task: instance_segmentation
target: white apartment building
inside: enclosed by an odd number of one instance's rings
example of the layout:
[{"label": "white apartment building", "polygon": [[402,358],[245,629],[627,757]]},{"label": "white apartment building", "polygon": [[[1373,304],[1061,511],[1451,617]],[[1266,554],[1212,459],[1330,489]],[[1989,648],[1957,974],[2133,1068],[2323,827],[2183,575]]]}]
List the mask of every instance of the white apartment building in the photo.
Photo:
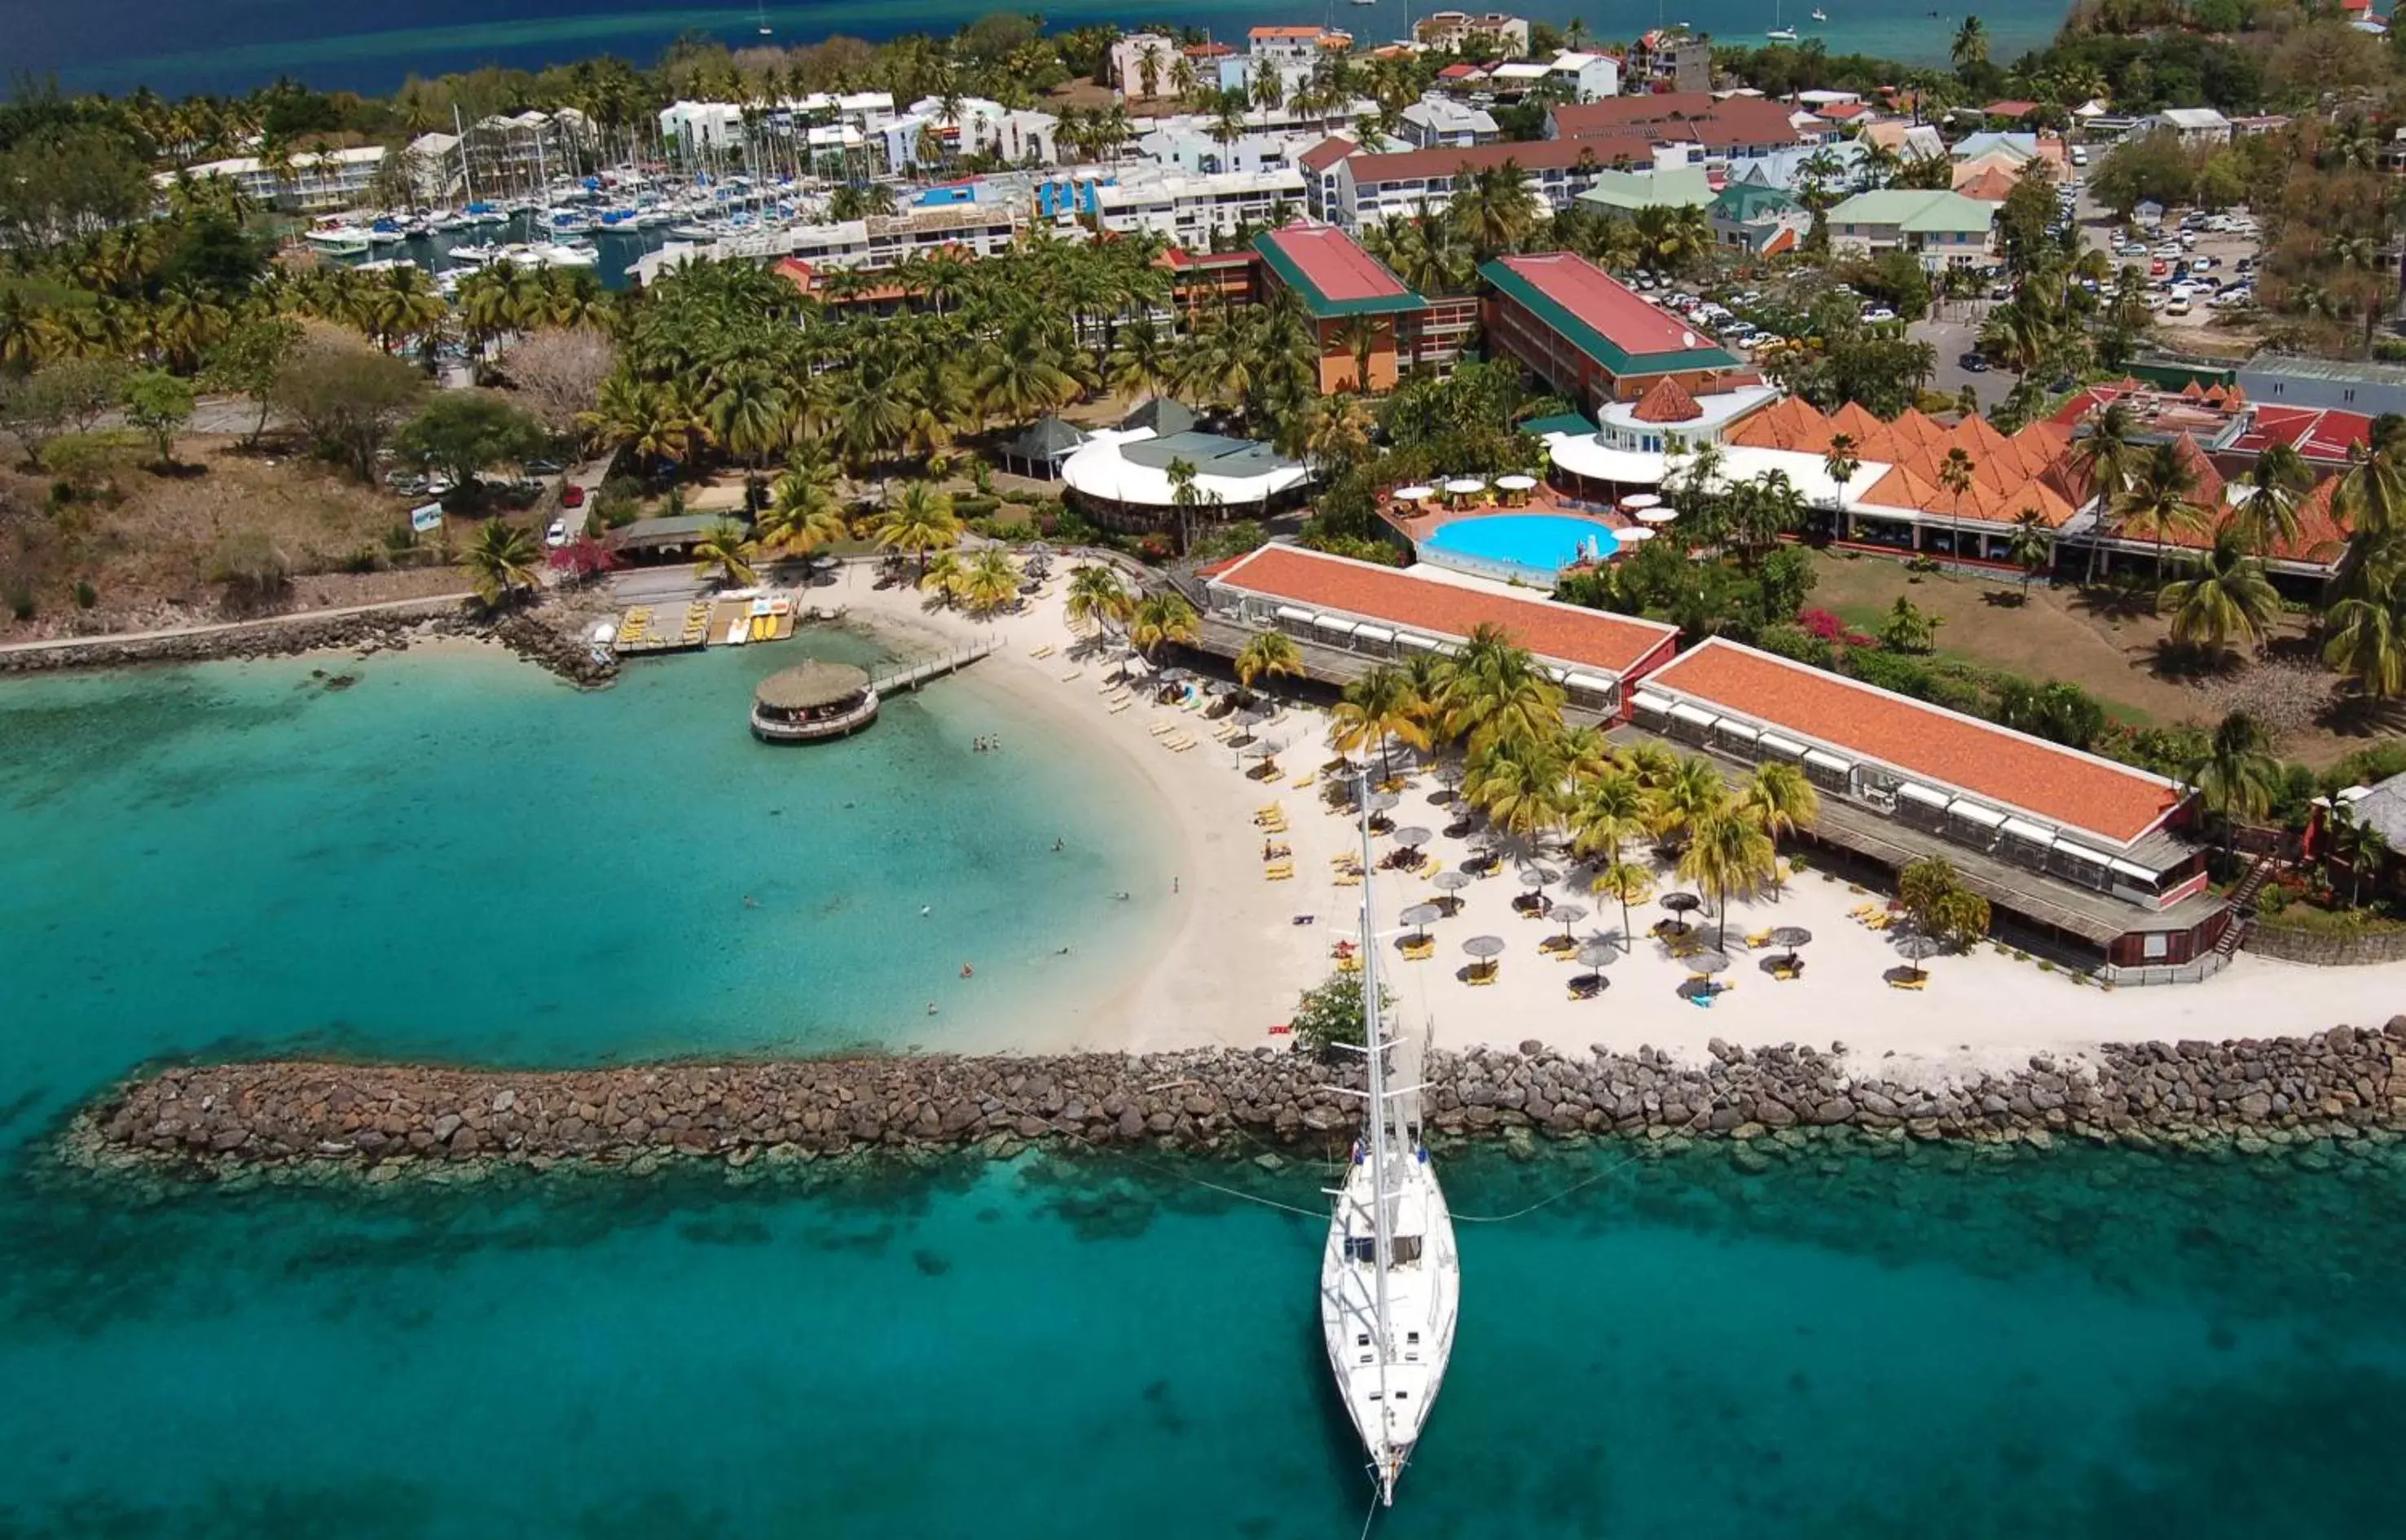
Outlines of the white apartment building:
[{"label": "white apartment building", "polygon": [[989,99],[968,97],[960,102],[957,120],[945,114],[941,100],[928,96],[912,104],[899,115],[871,131],[892,170],[941,166],[947,160],[991,152],[1011,164],[1057,164],[1057,117],[1027,109],[1011,110]]},{"label": "white apartment building", "polygon": [[1596,162],[1591,148],[1572,141],[1532,141],[1348,156],[1326,168],[1334,182],[1334,197],[1323,196],[1324,219],[1357,233],[1393,215],[1415,215],[1424,205],[1431,213],[1444,210],[1458,181],[1468,173],[1500,167],[1507,159],[1517,163],[1533,189],[1554,214],[1574,206],[1578,195],[1591,188],[1605,166]]},{"label": "white apartment building", "polygon": [[1279,213],[1298,214],[1306,207],[1306,183],[1300,171],[1285,170],[1199,176],[1174,171],[1097,185],[1093,193],[1094,212],[1103,231],[1117,233],[1152,232],[1190,249],[1208,249],[1215,233],[1232,237],[1241,223],[1271,224]]},{"label": "white apartment building", "polygon": [[1404,108],[1398,132],[1407,144],[1417,148],[1482,145],[1496,142],[1502,134],[1492,114],[1444,96],[1429,96]]},{"label": "white apartment building", "polygon": [[1248,34],[1248,51],[1253,58],[1303,64],[1307,67],[1325,53],[1350,50],[1353,40],[1351,34],[1311,25],[1254,26]]},{"label": "white apartment building", "polygon": [[707,243],[672,242],[638,259],[630,270],[639,284],[647,284],[661,273],[694,261],[770,261],[791,255],[816,267],[868,270],[892,268],[912,257],[954,247],[978,258],[996,256],[1010,247],[1024,226],[1024,217],[1016,208],[1000,205],[967,204],[893,216],[782,229]]},{"label": "white apartment building", "polygon": [[163,190],[174,186],[179,175],[193,178],[220,177],[234,182],[247,196],[262,205],[300,212],[324,212],[353,207],[362,203],[386,153],[382,146],[367,146],[322,152],[294,153],[290,175],[269,171],[259,157],[239,157],[194,165],[181,173],[168,172],[154,176],[154,184]]},{"label": "white apartment building", "polygon": [[1525,19],[1502,13],[1471,14],[1457,10],[1438,10],[1412,23],[1413,39],[1422,47],[1436,51],[1459,50],[1475,39],[1482,42],[1503,59],[1526,58],[1531,47],[1531,23]]},{"label": "white apartment building", "polygon": [[1230,144],[1214,138],[1210,120],[1188,116],[1158,120],[1155,129],[1136,140],[1136,150],[1153,163],[1196,175],[1239,172],[1253,173],[1282,170],[1294,165],[1298,155],[1321,141],[1319,134],[1283,131],[1248,133]]},{"label": "white apartment building", "polygon": [[[845,124],[866,134],[894,119],[896,106],[890,92],[867,92],[840,94],[822,92],[781,100],[768,109],[770,121],[789,132],[792,124]],[[665,141],[691,149],[725,149],[742,142],[743,107],[730,103],[680,100],[658,113],[659,131]]]}]

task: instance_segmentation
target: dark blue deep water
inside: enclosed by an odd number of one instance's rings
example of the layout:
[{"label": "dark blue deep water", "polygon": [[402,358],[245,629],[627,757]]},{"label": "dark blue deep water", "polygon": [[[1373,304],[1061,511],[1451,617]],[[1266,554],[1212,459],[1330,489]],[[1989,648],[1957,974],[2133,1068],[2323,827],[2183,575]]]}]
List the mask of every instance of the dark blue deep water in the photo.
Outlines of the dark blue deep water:
[{"label": "dark blue deep water", "polygon": [[[738,47],[758,43],[758,10],[744,5],[661,6],[657,0],[403,0],[375,5],[290,0],[10,0],[7,59],[13,70],[56,71],[67,86],[122,92],[145,83],[165,93],[243,90],[286,74],[322,87],[389,92],[411,71],[428,75],[491,64],[531,68],[611,52],[648,64],[671,40],[688,30],[713,34]],[[1600,39],[1625,39],[1666,21],[1686,21],[1732,44],[1755,42],[1777,21],[1825,40],[1833,52],[1861,51],[1922,63],[1942,62],[1966,5],[1956,0],[1933,7],[1920,0],[1821,0],[1830,22],[1809,21],[1812,0],[1797,0],[1775,15],[1774,0],[1535,0],[1516,12],[1560,25],[1578,16]],[[1053,28],[1108,21],[1126,27],[1168,18],[1235,39],[1258,23],[1322,22],[1344,26],[1367,42],[1405,35],[1408,15],[1425,14],[1437,6],[1382,0],[1371,7],[1313,0],[1180,0],[1175,4],[1131,4],[1126,0],[1061,0],[1038,8]],[[948,33],[986,12],[1013,7],[986,0],[819,0],[765,6],[774,42],[799,46],[836,33],[878,40],[911,32]],[[1984,7],[1993,55],[2003,61],[2045,42],[2064,12],[2057,4]]]}]

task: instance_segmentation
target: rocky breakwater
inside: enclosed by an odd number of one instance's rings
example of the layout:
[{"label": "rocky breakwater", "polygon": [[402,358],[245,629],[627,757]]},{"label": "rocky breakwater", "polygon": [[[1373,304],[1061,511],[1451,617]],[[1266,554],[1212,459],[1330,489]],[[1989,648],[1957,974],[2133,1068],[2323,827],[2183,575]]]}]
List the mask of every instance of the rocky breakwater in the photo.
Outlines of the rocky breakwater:
[{"label": "rocky breakwater", "polygon": [[[69,1156],[89,1165],[164,1164],[223,1171],[266,1166],[350,1165],[387,1178],[415,1166],[482,1161],[625,1163],[683,1156],[743,1164],[883,1150],[982,1147],[1005,1153],[1037,1141],[1150,1147],[1253,1157],[1277,1147],[1323,1154],[1343,1147],[1359,1119],[1353,1068],[1271,1052],[1207,1051],[1174,1054],[990,1058],[940,1056],[658,1067],[569,1072],[503,1072],[275,1061],[167,1069],[129,1082],[77,1117],[64,1141]],[[1850,1072],[1842,1057],[1798,1046],[1748,1051],[1717,1043],[1707,1063],[1684,1065],[1658,1053],[1563,1054],[1529,1041],[1519,1050],[1432,1054],[1426,1067],[1428,1120],[1437,1136],[1532,1144],[1536,1138],[1725,1137],[1740,1143],[1801,1128],[1855,1128],[1899,1139],[2174,1142],[2235,1138],[2243,1146],[2385,1137],[2406,1125],[2406,1015],[2377,1030],[2342,1027],[2304,1038],[2113,1046],[2078,1067],[2036,1058],[2023,1070],[1918,1083]]]},{"label": "rocky breakwater", "polygon": [[496,641],[524,659],[582,687],[599,687],[616,676],[615,659],[595,657],[589,643],[534,613],[521,611],[493,622],[464,608],[457,599],[440,599],[369,611],[272,617],[252,622],[136,635],[103,636],[0,651],[0,675],[164,663],[176,664],[277,657],[340,649],[367,656],[439,636]]}]

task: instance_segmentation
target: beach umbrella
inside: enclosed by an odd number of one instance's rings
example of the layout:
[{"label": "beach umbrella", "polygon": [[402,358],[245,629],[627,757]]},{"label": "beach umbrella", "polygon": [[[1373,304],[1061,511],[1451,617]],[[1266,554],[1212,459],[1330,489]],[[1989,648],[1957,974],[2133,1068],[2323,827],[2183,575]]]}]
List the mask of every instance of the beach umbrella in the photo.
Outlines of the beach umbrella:
[{"label": "beach umbrella", "polygon": [[1521,866],[1517,873],[1521,881],[1528,884],[1534,892],[1561,880],[1561,870],[1530,861]]},{"label": "beach umbrella", "polygon": [[1550,918],[1562,921],[1564,925],[1564,939],[1570,936],[1571,926],[1578,921],[1588,917],[1589,911],[1584,906],[1575,903],[1556,903],[1550,912]]},{"label": "beach umbrella", "polygon": [[1725,953],[1706,949],[1681,959],[1692,973],[1714,974],[1728,970],[1733,963]]},{"label": "beach umbrella", "polygon": [[1812,940],[1812,933],[1804,927],[1793,925],[1784,925],[1774,928],[1769,934],[1769,940],[1775,945],[1784,947],[1789,951],[1789,962],[1794,963],[1797,949]]},{"label": "beach umbrella", "polygon": [[1406,907],[1399,914],[1401,922],[1413,925],[1417,933],[1413,939],[1416,942],[1427,940],[1426,928],[1429,924],[1443,916],[1443,911],[1438,904],[1423,902]]},{"label": "beach umbrella", "polygon": [[1572,989],[1592,992],[1600,991],[1606,982],[1601,976],[1603,969],[1618,961],[1626,954],[1622,947],[1608,942],[1592,941],[1580,947],[1576,954],[1577,961],[1590,970],[1586,974],[1575,976],[1571,981]]},{"label": "beach umbrella", "polygon": [[1432,837],[1432,832],[1427,828],[1416,826],[1398,828],[1393,831],[1393,837],[1399,847],[1408,850],[1415,849],[1426,843]]},{"label": "beach umbrella", "polygon": [[1373,812],[1381,812],[1390,811],[1399,804],[1400,797],[1395,791],[1373,790],[1369,795],[1367,805]]},{"label": "beach umbrella", "polygon": [[1945,950],[1943,943],[1934,938],[1919,932],[1906,932],[1895,937],[1894,943],[1896,950],[1913,965],[1912,971],[1918,976],[1926,971],[1918,965]]},{"label": "beach umbrella", "polygon": [[1475,958],[1484,961],[1501,954],[1506,949],[1506,943],[1501,938],[1490,935],[1471,937],[1463,942],[1464,952]]},{"label": "beach umbrella", "polygon": [[1241,727],[1250,728],[1269,721],[1277,713],[1267,706],[1256,704],[1238,711],[1234,715],[1234,720]]},{"label": "beach umbrella", "polygon": [[1457,869],[1439,872],[1430,881],[1446,895],[1443,900],[1452,911],[1458,911],[1463,902],[1459,895],[1474,879],[1469,872]]},{"label": "beach umbrella", "polygon": [[1676,914],[1683,914],[1702,908],[1702,900],[1697,895],[1684,891],[1675,891],[1661,897],[1660,904]]}]

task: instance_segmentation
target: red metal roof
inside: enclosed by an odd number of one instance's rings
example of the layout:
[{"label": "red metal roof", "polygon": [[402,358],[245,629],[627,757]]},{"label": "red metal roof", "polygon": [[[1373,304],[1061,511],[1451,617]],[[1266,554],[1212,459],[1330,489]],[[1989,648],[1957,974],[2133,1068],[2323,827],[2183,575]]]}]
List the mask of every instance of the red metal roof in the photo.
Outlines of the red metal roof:
[{"label": "red metal roof", "polygon": [[1613,97],[1599,102],[1556,106],[1550,115],[1556,135],[1562,140],[1618,138],[1638,131],[1656,142],[1695,142],[1715,149],[1738,145],[1793,145],[1801,142],[1787,106],[1760,97],[1714,98],[1707,92],[1674,92]]},{"label": "red metal roof", "polygon": [[1719,344],[1674,314],[1650,304],[1621,281],[1573,252],[1506,256],[1499,261],[1632,357],[1717,347]]},{"label": "red metal roof", "polygon": [[1253,552],[1212,579],[1222,585],[1295,604],[1339,611],[1450,638],[1462,638],[1481,624],[1498,626],[1515,643],[1541,656],[1624,676],[1675,640],[1675,627],[1534,598],[1512,597],[1451,581],[1288,545],[1271,544]]},{"label": "red metal roof", "polygon": [[1609,155],[1595,156],[1595,147],[1565,140],[1539,140],[1433,148],[1354,156],[1339,163],[1349,170],[1357,187],[1392,181],[1465,175],[1475,171],[1498,169],[1509,161],[1524,171],[1570,168],[1579,164],[1583,157],[1593,156],[1603,164],[1610,164]]},{"label": "red metal roof", "polygon": [[1297,156],[1295,164],[1309,175],[1319,175],[1339,161],[1362,151],[1363,147],[1357,141],[1333,135]]},{"label": "red metal roof", "polygon": [[1408,296],[1413,292],[1342,230],[1331,226],[1298,222],[1264,234],[1263,238],[1292,261],[1325,300],[1335,304]]},{"label": "red metal roof", "polygon": [[2136,841],[2187,799],[2184,790],[2160,777],[1718,638],[1704,643],[1649,676],[1648,685],[1668,688],[1929,781],[1935,787],[1959,791],[2092,834],[2123,848]]}]

